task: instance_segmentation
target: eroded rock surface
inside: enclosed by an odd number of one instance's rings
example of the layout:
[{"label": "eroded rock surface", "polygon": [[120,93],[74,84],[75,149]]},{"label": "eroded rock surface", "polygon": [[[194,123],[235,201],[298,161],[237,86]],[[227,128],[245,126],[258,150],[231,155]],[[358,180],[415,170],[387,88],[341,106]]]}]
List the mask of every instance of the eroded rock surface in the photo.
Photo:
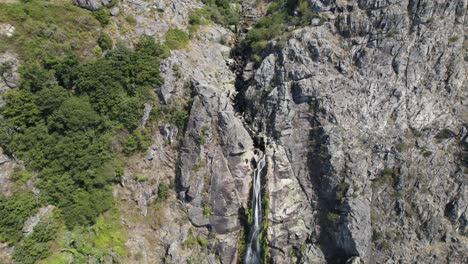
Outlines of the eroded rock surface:
[{"label": "eroded rock surface", "polygon": [[110,0],[72,0],[74,4],[80,7],[85,8],[91,10],[95,10],[110,3],[112,1]]},{"label": "eroded rock surface", "polygon": [[270,259],[275,263],[290,263],[292,254],[305,263],[309,262],[311,253],[303,244],[319,246],[328,262],[343,262],[355,255],[365,263],[424,262],[444,262],[462,263],[466,261],[466,186],[467,182],[465,165],[459,155],[466,146],[466,68],[463,53],[467,1],[355,1],[311,1],[322,17],[325,13],[330,20],[322,24],[295,30],[284,47],[273,45],[270,52],[255,69],[247,69],[251,74],[244,75],[244,88],[238,98],[246,118],[257,132],[266,134],[273,164],[268,178],[271,204],[269,233]]}]

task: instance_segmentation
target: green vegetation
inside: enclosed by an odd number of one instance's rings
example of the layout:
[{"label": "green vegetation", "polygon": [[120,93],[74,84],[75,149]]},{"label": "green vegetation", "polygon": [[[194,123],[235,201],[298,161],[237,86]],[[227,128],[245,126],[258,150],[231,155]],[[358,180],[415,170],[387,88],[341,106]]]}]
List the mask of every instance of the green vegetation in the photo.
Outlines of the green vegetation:
[{"label": "green vegetation", "polygon": [[9,176],[9,179],[14,182],[15,182],[17,187],[21,187],[23,185],[32,177],[32,173],[26,170],[22,170],[17,167]]},{"label": "green vegetation", "polygon": [[205,126],[207,125],[203,126],[202,126],[200,131],[197,137],[197,140],[200,145],[204,145],[206,142],[206,134],[209,129],[209,126]]},{"label": "green vegetation", "polygon": [[210,21],[225,26],[234,25],[238,25],[239,21],[239,10],[237,1],[219,0],[203,0],[205,5],[203,8],[194,10],[189,16],[189,21],[190,25],[195,26],[206,24]]},{"label": "green vegetation", "polygon": [[70,231],[66,231],[63,226],[58,229],[57,241],[55,246],[59,249],[42,262],[45,263],[69,263],[60,261],[69,257],[65,253],[72,254],[76,263],[86,263],[90,256],[100,261],[97,263],[108,262],[112,262],[120,257],[128,255],[125,245],[127,239],[127,235],[120,223],[120,213],[114,204],[109,211],[97,218],[94,225],[87,227],[78,227]]},{"label": "green vegetation", "polygon": [[98,45],[100,46],[102,50],[108,50],[112,49],[113,43],[113,42],[110,36],[107,34],[103,32],[102,32],[99,37],[97,41]]},{"label": "green vegetation", "polygon": [[191,227],[188,231],[188,235],[187,237],[182,244],[182,246],[190,248],[192,248],[197,245],[198,240],[194,237],[193,232],[193,228]]},{"label": "green vegetation", "polygon": [[[311,10],[313,9],[309,6],[310,1],[304,0],[274,0],[269,7],[266,16],[258,20],[253,29],[250,30],[246,35],[242,43],[243,50],[250,55],[252,60],[257,61],[261,59],[259,55],[266,48],[268,41],[280,36],[286,32],[290,26],[309,25],[312,19],[319,15]],[[329,19],[326,17],[321,17],[321,23],[323,23]]]},{"label": "green vegetation", "polygon": [[165,37],[165,44],[171,49],[179,49],[183,48],[187,46],[189,41],[189,37],[183,30],[177,29],[170,29],[166,32]]},{"label": "green vegetation", "polygon": [[165,201],[169,196],[169,187],[166,185],[162,183],[160,183],[158,187],[158,201]]},{"label": "green vegetation", "polygon": [[326,217],[329,221],[333,222],[337,222],[335,221],[339,220],[340,216],[339,214],[332,212],[328,212],[330,213],[327,213]]},{"label": "green vegetation", "polygon": [[92,11],[93,16],[94,16],[99,23],[103,26],[107,25],[109,23],[110,17],[109,11],[107,8],[103,7],[97,9]]},{"label": "green vegetation", "polygon": [[459,37],[455,35],[452,36],[448,38],[449,42],[453,43],[458,41],[459,39]]},{"label": "green vegetation", "polygon": [[346,184],[344,178],[338,185],[335,192],[335,197],[336,201],[342,203],[344,199],[347,191],[349,187],[347,183]]},{"label": "green vegetation", "polygon": [[[10,197],[0,196],[0,241],[16,247],[13,256],[16,263],[67,263],[71,255],[76,263],[87,263],[90,258],[100,262],[116,262],[119,256],[126,256],[125,244],[126,238],[112,194],[112,187],[124,173],[119,158],[146,149],[151,142],[151,131],[139,127],[145,102],[156,99],[153,90],[164,82],[159,75],[159,63],[169,53],[167,47],[159,44],[149,37],[142,37],[132,50],[121,43],[114,44],[110,36],[99,29],[99,24],[108,24],[108,10],[104,8],[90,12],[67,3],[32,0],[8,4],[0,3],[0,23],[12,23],[17,30],[11,38],[0,38],[0,53],[10,49],[19,54],[23,63],[19,68],[20,86],[1,95],[6,103],[0,110],[0,145],[4,153],[24,162],[24,169],[14,171],[8,178],[15,183]],[[170,107],[160,105],[156,101],[148,122],[166,121],[176,124],[182,132],[188,118],[187,103],[173,102]],[[54,205],[53,214],[40,221],[26,237],[23,232],[23,226],[28,217],[35,215],[40,207],[47,205]],[[169,186],[160,183],[157,200],[166,200],[169,194]],[[36,194],[18,188],[29,181],[41,191]],[[176,31],[176,43],[186,43],[187,36],[181,38]],[[9,71],[8,65],[0,65],[0,72]],[[137,175],[137,180],[146,182],[147,176]]]},{"label": "green vegetation", "polygon": [[131,25],[135,25],[137,22],[135,18],[131,15],[127,15],[126,17],[125,15],[125,20]]},{"label": "green vegetation", "polygon": [[168,121],[168,120],[175,124],[178,128],[180,135],[183,130],[184,132],[185,125],[187,122],[189,117],[190,103],[184,104],[177,102],[173,102],[171,106],[159,104],[154,107],[151,113],[150,119],[156,121],[161,120]]},{"label": "green vegetation", "polygon": [[56,237],[57,231],[60,227],[60,214],[55,209],[51,216],[46,217],[46,219],[42,219],[33,229],[33,233],[23,238],[23,240],[16,246],[14,251],[13,258],[17,263],[32,264],[39,260],[43,259],[51,255],[52,253],[50,249],[53,241]]},{"label": "green vegetation", "polygon": [[408,145],[404,142],[402,141],[395,146],[398,151],[400,152],[404,152],[408,149]]},{"label": "green vegetation", "polygon": [[197,239],[198,242],[201,247],[206,247],[207,243],[207,239],[203,236],[198,236]]},{"label": "green vegetation", "polygon": [[443,130],[439,131],[435,137],[437,138],[435,139],[442,140],[451,138],[455,136],[455,133],[448,129],[441,129]]},{"label": "green vegetation", "polygon": [[[0,21],[12,21],[17,28],[17,34],[11,38],[0,40],[0,50],[10,46],[24,58],[24,64],[20,68],[20,87],[4,94],[5,106],[0,109],[0,144],[6,155],[14,155],[25,163],[26,170],[17,170],[9,177],[18,186],[24,185],[37,172],[37,186],[41,191],[38,195],[27,192],[18,192],[9,197],[0,196],[0,240],[15,245],[14,260],[19,263],[33,263],[42,259],[47,263],[62,263],[69,251],[79,263],[86,262],[90,254],[101,260],[125,253],[125,237],[118,221],[118,214],[113,212],[102,214],[113,207],[111,187],[121,176],[122,172],[110,147],[110,139],[116,132],[129,135],[130,139],[123,143],[122,150],[129,151],[141,150],[149,144],[148,133],[138,128],[143,111],[143,104],[154,97],[151,90],[162,83],[159,73],[159,61],[168,54],[167,50],[148,37],[143,37],[132,50],[120,44],[112,51],[112,39],[103,32],[97,40],[99,50],[108,50],[104,57],[85,60],[79,57],[82,53],[74,46],[95,36],[82,30],[95,31],[97,24],[88,12],[65,4],[61,6],[34,0],[26,3],[0,4]],[[35,214],[40,206],[52,203],[58,212],[54,217],[35,226],[31,235],[23,236],[23,225],[27,218]],[[54,38],[55,31],[42,37],[44,30],[52,26],[63,39]],[[52,248],[61,247],[60,252],[53,253]]]},{"label": "green vegetation", "polygon": [[212,209],[208,206],[210,205],[205,204],[204,206],[203,204],[203,214],[205,217],[209,217],[212,213]]},{"label": "green vegetation", "polygon": [[389,167],[385,167],[383,171],[383,175],[385,176],[389,176],[393,175],[394,171],[394,169]]},{"label": "green vegetation", "polygon": [[241,259],[244,259],[244,257],[246,250],[246,242],[247,240],[246,229],[245,227],[239,231],[239,236],[237,244],[237,248],[238,256],[241,256]]},{"label": "green vegetation", "polygon": [[148,176],[142,174],[138,174],[138,173],[134,175],[135,180],[139,182],[144,182],[148,181]]},{"label": "green vegetation", "polygon": [[0,196],[0,241],[5,241],[11,244],[16,242],[20,240],[23,232],[23,225],[27,218],[32,215],[36,213],[37,208],[40,204],[38,197],[32,193],[28,192],[18,192],[7,198],[1,195]]},{"label": "green vegetation", "polygon": [[124,143],[123,148],[124,153],[129,154],[131,154],[137,151],[142,151],[147,149],[151,144],[151,133],[148,132],[150,131],[143,130],[139,130],[135,129],[132,133],[133,134],[129,135]]},{"label": "green vegetation", "polygon": [[164,53],[163,49],[150,38],[142,38],[134,52],[121,45],[107,54],[104,58],[83,62],[73,55],[63,57],[49,58],[43,65],[35,64],[27,64],[21,68],[21,86],[19,90],[13,90],[5,94],[6,106],[0,109],[4,119],[1,125],[0,144],[7,153],[13,153],[23,160],[29,170],[40,170],[38,186],[41,190],[41,196],[47,202],[63,209],[65,221],[68,227],[93,223],[96,216],[109,209],[112,198],[109,186],[118,179],[113,166],[114,161],[108,145],[111,132],[116,128],[129,130],[137,138],[138,146],[144,145],[136,130],[141,116],[144,102],[151,98],[151,88],[162,83],[158,70],[159,61]]},{"label": "green vegetation", "polygon": [[80,55],[94,47],[97,33],[96,29],[100,23],[92,16],[90,12],[65,2],[57,3],[47,1],[35,0],[13,3],[0,3],[0,23],[11,23],[16,29],[15,34],[9,38],[4,37],[0,38],[0,52],[12,49],[21,56],[22,60],[27,62],[43,60],[50,55],[57,56],[63,55],[64,53],[73,51]]}]

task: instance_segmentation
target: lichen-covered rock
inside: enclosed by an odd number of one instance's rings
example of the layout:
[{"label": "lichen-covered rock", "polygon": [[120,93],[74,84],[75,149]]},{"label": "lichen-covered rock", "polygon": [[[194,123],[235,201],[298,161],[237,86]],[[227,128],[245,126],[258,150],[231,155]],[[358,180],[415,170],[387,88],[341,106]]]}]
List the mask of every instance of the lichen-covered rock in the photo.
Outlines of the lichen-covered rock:
[{"label": "lichen-covered rock", "polygon": [[[249,193],[252,171],[250,162],[253,156],[253,142],[239,118],[235,116],[231,102],[221,91],[205,83],[194,82],[194,97],[186,130],[181,149],[179,168],[179,195],[187,204],[189,212],[189,218],[195,226],[206,225],[218,234],[222,234],[230,238],[225,242],[231,247],[237,244],[237,233],[241,228],[239,212],[239,208],[246,208],[249,197]],[[229,264],[236,256],[237,251],[233,250],[229,255],[224,255]],[[219,246],[217,251],[222,251],[226,254],[224,246]],[[209,220],[201,216],[201,211]]]}]

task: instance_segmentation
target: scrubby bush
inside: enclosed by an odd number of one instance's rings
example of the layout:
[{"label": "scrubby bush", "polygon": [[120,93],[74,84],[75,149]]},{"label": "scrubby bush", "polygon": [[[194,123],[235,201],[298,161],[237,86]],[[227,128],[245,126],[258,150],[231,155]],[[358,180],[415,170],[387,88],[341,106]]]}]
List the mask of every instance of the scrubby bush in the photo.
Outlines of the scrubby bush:
[{"label": "scrubby bush", "polygon": [[13,243],[19,241],[23,233],[23,227],[24,223],[29,216],[34,215],[40,203],[38,197],[32,193],[26,192],[21,193],[16,193],[9,197],[8,198],[0,194],[0,241],[6,241],[9,243]]},{"label": "scrubby bush", "polygon": [[169,188],[166,184],[162,183],[160,183],[158,187],[158,199],[159,201],[163,201],[167,199],[169,195]]},{"label": "scrubby bush", "polygon": [[98,20],[101,25],[104,26],[108,24],[110,19],[110,16],[108,8],[102,7],[92,11],[93,16]]},{"label": "scrubby bush", "polygon": [[72,55],[65,58],[49,58],[44,66],[35,64],[23,67],[20,89],[7,92],[4,97],[6,104],[0,111],[4,118],[0,125],[0,144],[7,153],[12,153],[25,162],[27,169],[39,171],[37,185],[41,190],[41,196],[43,200],[62,209],[66,225],[70,228],[79,225],[87,225],[93,223],[99,214],[109,209],[112,203],[111,184],[119,179],[113,165],[113,156],[109,148],[109,136],[114,129],[127,129],[136,141],[138,150],[143,149],[149,145],[148,138],[137,128],[143,112],[143,105],[150,95],[152,88],[161,84],[162,80],[159,76],[159,62],[166,52],[150,38],[142,38],[134,51],[122,46],[108,52],[105,57],[81,62]]},{"label": "scrubby bush", "polygon": [[[248,32],[243,40],[242,45],[244,52],[249,54],[253,61],[257,61],[260,53],[266,48],[268,41],[274,38],[279,37],[288,30],[289,26],[309,25],[312,19],[319,16],[312,9],[308,0],[274,0],[269,7],[266,16],[258,20],[253,29]],[[320,23],[323,23],[329,19],[325,16],[323,16]]]},{"label": "scrubby bush", "polygon": [[239,12],[238,8],[234,8],[234,6],[237,6],[237,1],[217,0],[203,0],[205,5],[203,8],[194,10],[193,12],[189,14],[189,23],[192,25],[201,25],[205,24],[209,21],[225,26],[234,25],[238,25],[239,21]]},{"label": "scrubby bush", "polygon": [[100,46],[102,50],[109,50],[112,48],[113,42],[110,36],[107,34],[103,32],[102,32],[99,37],[97,41],[98,45]]},{"label": "scrubby bush", "polygon": [[340,217],[340,215],[336,213],[332,212],[328,212],[326,216],[328,220],[332,222],[336,222]]}]

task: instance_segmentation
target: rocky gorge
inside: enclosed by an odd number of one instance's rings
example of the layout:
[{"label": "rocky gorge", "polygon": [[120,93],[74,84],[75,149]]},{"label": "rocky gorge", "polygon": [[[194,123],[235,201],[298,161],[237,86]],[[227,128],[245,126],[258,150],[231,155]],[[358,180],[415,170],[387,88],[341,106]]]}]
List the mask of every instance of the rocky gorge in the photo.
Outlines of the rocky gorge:
[{"label": "rocky gorge", "polygon": [[[125,243],[129,254],[108,263],[243,263],[251,215],[253,175],[262,156],[266,162],[261,180],[263,217],[260,237],[263,263],[467,263],[468,181],[467,175],[468,121],[466,69],[468,57],[466,0],[445,1],[405,0],[310,0],[307,7],[317,14],[307,25],[291,26],[282,36],[268,40],[257,61],[247,55],[241,47],[242,39],[255,22],[268,14],[265,7],[271,2],[243,0],[235,4],[244,27],[231,28],[212,23],[201,25],[185,48],[174,50],[161,62],[160,71],[164,81],[155,91],[162,105],[187,109],[187,118],[183,130],[170,120],[148,125],[146,121],[156,102],[146,103],[141,127],[154,126],[150,147],[143,153],[129,157],[120,183],[113,187],[113,194],[123,212],[119,219],[129,235]],[[106,29],[113,39],[130,42],[142,35],[160,38],[172,27],[190,31],[190,12],[203,7],[204,3],[193,0],[121,0],[112,8],[111,29]],[[12,53],[1,53],[0,61],[12,61],[12,70],[3,73],[0,91],[16,88],[18,59]],[[8,174],[22,163],[3,155],[0,159],[0,192],[8,193]],[[87,9],[95,9],[107,5],[108,1],[78,1],[74,4]],[[170,187],[169,198],[161,204],[154,205],[162,184]],[[123,15],[135,17],[131,29]],[[10,250],[0,245],[0,258]],[[137,180],[136,174],[144,174],[149,179]]]}]

